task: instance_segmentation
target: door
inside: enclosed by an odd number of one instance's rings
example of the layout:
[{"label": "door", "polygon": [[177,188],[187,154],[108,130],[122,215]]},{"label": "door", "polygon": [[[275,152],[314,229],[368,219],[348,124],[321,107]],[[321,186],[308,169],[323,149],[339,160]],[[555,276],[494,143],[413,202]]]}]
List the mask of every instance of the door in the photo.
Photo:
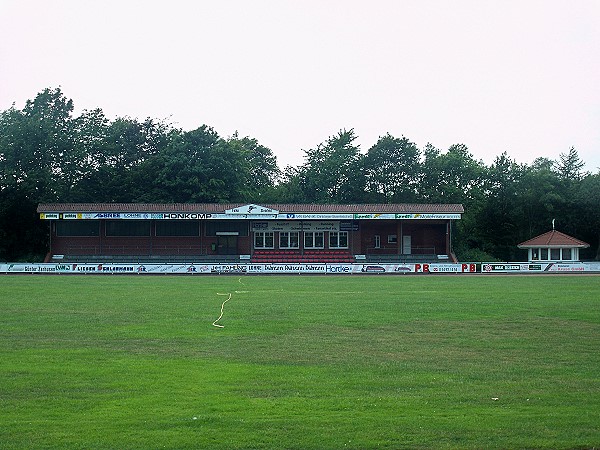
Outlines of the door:
[{"label": "door", "polygon": [[402,241],[402,254],[404,254],[408,255],[412,254],[411,237],[410,235],[404,235]]},{"label": "door", "polygon": [[237,245],[238,241],[238,236],[226,235],[217,236],[217,254],[222,255],[234,255],[238,253]]}]

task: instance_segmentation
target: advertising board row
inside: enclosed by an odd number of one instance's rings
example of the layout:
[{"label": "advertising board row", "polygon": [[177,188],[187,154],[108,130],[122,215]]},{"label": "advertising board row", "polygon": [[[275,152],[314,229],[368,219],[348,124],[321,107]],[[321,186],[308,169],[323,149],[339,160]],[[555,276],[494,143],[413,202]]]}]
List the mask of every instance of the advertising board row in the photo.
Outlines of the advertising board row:
[{"label": "advertising board row", "polygon": [[0,264],[0,273],[105,274],[224,274],[229,273],[246,274],[270,274],[274,273],[287,274],[427,274],[462,273],[468,274],[481,273],[561,273],[600,272],[600,263],[549,263],[462,263],[384,264],[253,264],[249,263],[231,264],[209,264],[201,263],[179,264],[100,263],[48,263],[42,264],[14,263]]},{"label": "advertising board row", "polygon": [[202,263],[180,264],[88,263],[50,263],[42,264],[10,263],[8,264],[0,264],[0,272],[7,273],[95,273],[118,274],[183,274],[234,273],[252,273],[257,274],[280,273],[349,274],[374,274],[385,273],[392,274],[415,273],[467,273],[476,271],[476,264],[386,264],[382,265],[370,264],[252,264],[248,263],[232,264],[208,264]]}]

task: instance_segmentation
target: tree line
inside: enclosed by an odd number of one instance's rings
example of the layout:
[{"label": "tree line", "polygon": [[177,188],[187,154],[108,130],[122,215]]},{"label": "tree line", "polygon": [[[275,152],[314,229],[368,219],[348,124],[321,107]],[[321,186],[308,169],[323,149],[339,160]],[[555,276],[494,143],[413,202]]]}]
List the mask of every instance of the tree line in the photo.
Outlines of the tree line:
[{"label": "tree line", "polygon": [[517,163],[505,153],[497,156],[491,166],[476,160],[465,145],[457,144],[443,151],[430,144],[421,149],[407,138],[386,134],[365,152],[360,149],[354,129],[341,130],[313,148],[304,150],[304,164],[280,169],[273,151],[252,138],[235,135],[223,138],[207,124],[188,132],[159,120],[122,117],[110,121],[100,108],[74,115],[74,103],[58,88],[48,88],[39,93],[20,110],[14,106],[0,113],[0,261],[39,260],[47,248],[47,226],[35,213],[39,202],[85,202],[208,203],[213,202],[284,203],[462,203],[466,209],[463,219],[455,223],[454,248],[459,260],[521,260],[524,256],[516,244],[550,229],[554,219],[557,229],[590,243],[592,247],[581,254],[587,259],[600,259],[600,173],[583,173],[584,164],[574,148],[567,149],[557,161],[539,157],[530,165]]}]

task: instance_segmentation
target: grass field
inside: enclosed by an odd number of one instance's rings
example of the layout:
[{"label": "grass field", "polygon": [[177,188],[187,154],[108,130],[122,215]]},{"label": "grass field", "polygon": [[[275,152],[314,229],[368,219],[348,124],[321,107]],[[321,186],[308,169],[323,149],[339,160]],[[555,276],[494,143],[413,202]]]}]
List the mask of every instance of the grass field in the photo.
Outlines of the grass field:
[{"label": "grass field", "polygon": [[[207,448],[378,449],[415,448],[600,448],[600,276],[237,276],[4,276],[0,278],[0,449],[15,448]],[[225,295],[231,293],[218,328],[212,325],[219,315]]]}]

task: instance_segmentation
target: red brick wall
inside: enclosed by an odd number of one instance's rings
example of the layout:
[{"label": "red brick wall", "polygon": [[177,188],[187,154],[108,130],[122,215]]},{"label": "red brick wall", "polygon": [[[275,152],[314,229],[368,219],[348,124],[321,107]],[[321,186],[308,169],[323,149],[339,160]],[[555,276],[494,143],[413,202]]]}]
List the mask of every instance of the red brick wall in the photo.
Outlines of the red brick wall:
[{"label": "red brick wall", "polygon": [[[155,231],[154,226],[151,227],[152,236],[144,237],[105,237],[104,223],[101,223],[101,237],[59,237],[52,229],[51,246],[51,254],[105,255],[151,255],[188,255],[217,254],[212,249],[212,245],[217,243],[217,237],[207,237],[202,226],[202,236],[192,237],[154,237]],[[359,231],[349,231],[349,251],[354,254],[400,254],[402,242],[401,227],[403,235],[411,235],[413,253],[446,254],[447,225],[445,221],[402,221],[385,220],[359,221]],[[252,235],[248,236],[238,236],[238,254],[251,254],[253,250]],[[381,236],[381,249],[374,249],[373,235]],[[397,243],[388,243],[388,235],[397,235]],[[325,247],[328,248],[327,232],[325,238]],[[277,242],[277,232],[275,237]]]}]

